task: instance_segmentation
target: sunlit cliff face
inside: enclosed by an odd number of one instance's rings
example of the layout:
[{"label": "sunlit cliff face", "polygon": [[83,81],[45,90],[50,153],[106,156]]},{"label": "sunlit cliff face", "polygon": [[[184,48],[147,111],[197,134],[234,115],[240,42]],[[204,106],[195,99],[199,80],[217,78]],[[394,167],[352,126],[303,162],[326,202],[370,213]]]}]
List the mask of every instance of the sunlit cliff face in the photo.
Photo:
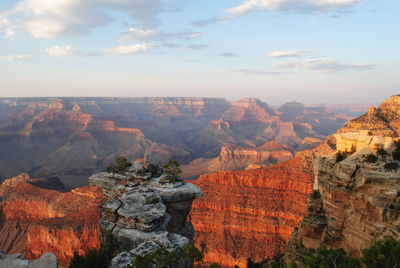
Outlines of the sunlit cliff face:
[{"label": "sunlit cliff face", "polygon": [[98,220],[99,216],[98,206],[102,196],[101,192],[95,187],[88,187],[78,188],[66,193],[62,193],[57,191],[38,188],[29,183],[31,179],[26,173],[17,177],[4,181],[0,188],[0,246],[5,252],[10,253],[23,252],[28,259],[35,259],[47,252],[53,252],[57,257],[61,267],[66,267],[75,252],[84,254],[87,250],[100,247]]},{"label": "sunlit cliff face", "polygon": [[230,172],[220,172],[201,176],[199,180],[193,182],[202,188],[204,197],[194,202],[191,216],[191,220],[195,228],[195,240],[197,247],[205,249],[205,262],[210,263],[216,262],[228,266],[239,265],[244,268],[249,257],[256,261],[260,261],[283,252],[293,230],[303,218],[306,212],[307,202],[307,196],[311,191],[314,178],[312,167],[312,162],[315,156],[322,153],[333,152],[331,147],[326,143],[315,149],[300,153],[290,161],[262,169]]}]

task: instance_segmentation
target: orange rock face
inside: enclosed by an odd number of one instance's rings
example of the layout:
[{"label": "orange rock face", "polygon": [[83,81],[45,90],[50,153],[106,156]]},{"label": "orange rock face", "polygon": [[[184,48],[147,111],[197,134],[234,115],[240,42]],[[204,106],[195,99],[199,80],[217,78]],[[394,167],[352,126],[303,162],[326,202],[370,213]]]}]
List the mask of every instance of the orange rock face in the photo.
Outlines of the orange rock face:
[{"label": "orange rock face", "polygon": [[53,252],[57,256],[61,267],[66,267],[75,252],[83,254],[89,249],[100,247],[98,220],[99,216],[98,206],[102,196],[101,192],[95,187],[88,187],[78,188],[66,193],[36,187],[29,183],[31,178],[25,174],[15,178],[7,180],[0,186],[0,247],[7,253],[23,252],[28,259],[35,259],[47,252]]},{"label": "orange rock face", "polygon": [[312,190],[313,177],[312,162],[315,155],[325,151],[332,151],[326,143],[314,150],[299,153],[292,160],[262,169],[241,171],[221,172],[201,176],[194,184],[199,185],[204,193],[204,197],[194,201],[191,216],[191,220],[195,228],[195,240],[197,247],[205,249],[205,262],[210,263],[216,262],[226,266],[238,265],[244,268],[249,257],[258,262],[283,252],[293,230],[304,217],[307,204],[307,196]]}]

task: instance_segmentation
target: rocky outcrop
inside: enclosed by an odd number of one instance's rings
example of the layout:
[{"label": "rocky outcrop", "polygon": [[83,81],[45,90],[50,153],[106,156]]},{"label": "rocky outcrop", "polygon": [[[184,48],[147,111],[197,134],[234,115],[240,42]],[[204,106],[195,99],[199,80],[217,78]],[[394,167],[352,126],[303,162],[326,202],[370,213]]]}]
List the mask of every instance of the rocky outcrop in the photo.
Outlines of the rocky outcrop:
[{"label": "rocky outcrop", "polygon": [[305,215],[307,206],[307,196],[312,190],[312,185],[314,178],[312,167],[312,162],[316,155],[332,152],[332,144],[328,141],[312,151],[307,151],[299,153],[290,161],[278,164],[263,169],[230,172],[220,172],[201,176],[198,180],[192,182],[200,186],[204,193],[204,197],[195,201],[191,215],[191,220],[195,229],[195,239],[197,247],[205,249],[205,262],[210,263],[216,262],[229,267],[236,265],[245,267],[248,258],[259,261],[283,252],[293,230],[298,225]]},{"label": "rocky outcrop", "polygon": [[[377,109],[371,108],[368,113],[350,122],[335,135],[338,149],[344,151],[351,146],[357,150],[350,156],[338,163],[335,154],[317,157],[314,163],[315,179],[315,192],[309,197],[308,214],[301,223],[298,229],[293,233],[286,252],[286,260],[302,261],[302,255],[307,248],[314,248],[324,245],[335,248],[343,248],[351,257],[360,258],[362,249],[368,247],[376,240],[382,240],[389,237],[400,241],[400,170],[398,169],[400,162],[392,157],[392,152],[395,148],[393,143],[398,140],[397,133],[399,118],[398,110],[400,102],[400,96],[395,96],[383,102]],[[386,153],[377,154],[377,148],[384,148]]]},{"label": "rocky outcrop", "polygon": [[250,166],[267,166],[273,164],[287,161],[293,157],[293,147],[285,146],[273,141],[270,141],[260,146],[252,148],[247,148],[235,146],[223,146],[218,157],[213,159],[197,159],[182,167],[183,175],[186,177],[195,177],[203,174],[220,171],[239,170],[246,169]]},{"label": "rocky outcrop", "polygon": [[18,254],[8,255],[4,254],[0,249],[0,267],[9,268],[57,268],[58,266],[57,260],[56,256],[52,253],[47,253],[41,256],[39,259],[35,260],[26,260],[23,256],[22,254]]},{"label": "rocky outcrop", "polygon": [[34,179],[25,173],[17,177],[5,180],[0,187],[0,246],[7,254],[22,253],[29,259],[35,259],[47,252],[53,252],[57,257],[61,267],[66,267],[75,252],[83,254],[89,249],[100,247],[98,222],[100,218],[98,208],[102,194],[96,187],[77,188],[69,192],[63,193],[53,190],[39,188],[33,185],[39,181],[43,185],[48,186],[53,184],[41,179]]},{"label": "rocky outcrop", "polygon": [[[197,187],[165,173],[153,159],[147,154],[143,162],[137,161],[122,174],[104,173],[95,174],[89,178],[90,185],[97,186],[102,189],[108,200],[102,204],[100,225],[103,233],[112,232],[119,240],[123,241],[127,248],[112,260],[112,267],[124,268],[137,256],[152,253],[158,248],[163,248],[167,250],[180,252],[183,248],[193,242],[193,228],[187,217],[191,209],[192,202],[195,198],[203,196],[201,190]],[[188,267],[191,265],[183,261],[180,267]]]}]

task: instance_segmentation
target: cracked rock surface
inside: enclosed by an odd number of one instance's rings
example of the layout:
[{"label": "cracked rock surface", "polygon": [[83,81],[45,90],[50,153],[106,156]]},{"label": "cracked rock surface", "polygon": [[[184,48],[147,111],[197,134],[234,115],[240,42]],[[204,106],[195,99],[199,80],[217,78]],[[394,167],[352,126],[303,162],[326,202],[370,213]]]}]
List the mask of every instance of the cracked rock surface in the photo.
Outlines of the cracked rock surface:
[{"label": "cracked rock surface", "polygon": [[[123,174],[105,173],[99,173],[89,177],[89,185],[101,187],[107,199],[102,205],[101,226],[102,232],[110,231],[119,239],[129,246],[125,251],[120,253],[112,260],[111,268],[125,268],[137,256],[152,253],[159,248],[163,248],[169,251],[178,251],[193,242],[194,233],[192,224],[186,220],[191,208],[193,200],[202,196],[201,188],[180,180],[165,180],[167,176],[150,154],[146,154],[143,162],[135,161]],[[184,263],[182,267],[189,267],[192,265]]]}]

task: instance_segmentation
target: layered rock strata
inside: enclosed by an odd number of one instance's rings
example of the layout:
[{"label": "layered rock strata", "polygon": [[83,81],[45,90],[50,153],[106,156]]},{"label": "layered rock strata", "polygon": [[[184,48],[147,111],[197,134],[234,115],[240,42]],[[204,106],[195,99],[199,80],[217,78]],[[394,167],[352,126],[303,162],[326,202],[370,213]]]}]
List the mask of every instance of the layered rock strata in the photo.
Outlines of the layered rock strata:
[{"label": "layered rock strata", "polygon": [[[90,185],[99,186],[107,197],[101,208],[101,218],[100,225],[103,232],[111,232],[120,240],[125,242],[127,249],[112,260],[112,267],[125,268],[137,256],[152,253],[158,248],[163,248],[169,251],[179,251],[193,242],[193,226],[186,219],[191,209],[192,201],[202,195],[200,188],[189,183],[177,179],[163,172],[156,162],[151,160],[150,156],[146,155],[144,162],[136,161],[123,174],[103,173],[95,174],[89,178]],[[187,263],[181,263],[181,267],[191,266]]]},{"label": "layered rock strata", "polygon": [[[298,229],[293,233],[285,256],[287,261],[292,260],[301,261],[303,253],[309,248],[314,248],[324,245],[335,248],[342,248],[352,257],[361,257],[362,249],[368,247],[376,240],[382,240],[389,237],[400,241],[400,161],[393,158],[392,153],[395,148],[395,142],[399,140],[397,133],[400,128],[400,116],[399,112],[400,102],[400,96],[394,96],[383,102],[377,109],[371,108],[366,115],[351,121],[335,135],[337,139],[337,148],[344,151],[351,147],[357,150],[352,155],[339,162],[334,154],[317,157],[314,163],[316,191],[309,198],[308,214],[301,223]],[[379,149],[381,154],[376,154]]]},{"label": "layered rock strata", "polygon": [[[100,247],[98,223],[100,219],[98,208],[102,194],[96,187],[90,187],[76,188],[70,192],[62,193],[57,191],[35,187],[34,184],[41,180],[43,186],[43,180],[34,179],[25,173],[17,177],[5,180],[0,186],[0,247],[8,254],[23,253],[27,259],[36,259],[47,252],[53,252],[57,257],[61,267],[67,267],[74,253],[84,254],[88,249]],[[44,185],[51,185],[50,182]]]},{"label": "layered rock strata", "polygon": [[316,149],[299,153],[290,161],[265,168],[254,170],[227,172],[220,172],[201,176],[199,180],[192,182],[201,187],[204,192],[204,197],[195,201],[191,215],[191,220],[195,228],[195,239],[197,247],[205,249],[205,263],[211,263],[215,262],[222,265],[231,267],[235,265],[246,267],[247,258],[251,258],[256,262],[283,252],[293,230],[300,222],[306,213],[308,195],[311,191],[314,178],[312,167],[312,162],[316,155],[333,152],[331,141],[327,141]]}]

